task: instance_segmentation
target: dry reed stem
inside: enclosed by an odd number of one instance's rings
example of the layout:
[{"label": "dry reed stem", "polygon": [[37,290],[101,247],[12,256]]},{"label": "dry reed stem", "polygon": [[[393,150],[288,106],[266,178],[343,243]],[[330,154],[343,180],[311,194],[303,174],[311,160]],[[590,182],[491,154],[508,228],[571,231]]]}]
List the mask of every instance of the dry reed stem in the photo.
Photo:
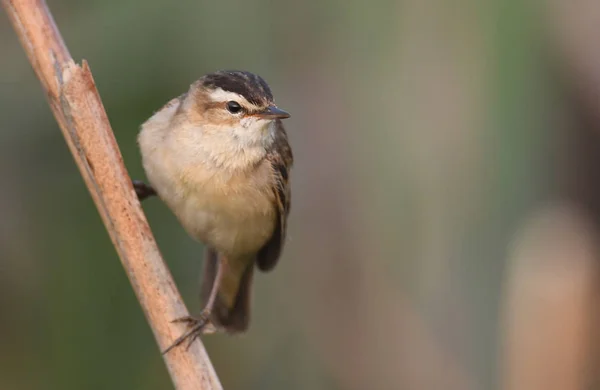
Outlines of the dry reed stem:
[{"label": "dry reed stem", "polygon": [[[1,0],[10,20],[45,91],[49,104],[108,231],[161,350],[165,348],[186,329],[182,324],[172,324],[169,320],[189,314],[158,249],[125,167],[112,130],[89,68],[85,60],[81,66],[74,63],[46,5],[43,0]],[[201,342],[197,340],[186,353],[185,348],[177,348],[163,357],[176,388],[181,390],[218,389],[222,387]]]}]

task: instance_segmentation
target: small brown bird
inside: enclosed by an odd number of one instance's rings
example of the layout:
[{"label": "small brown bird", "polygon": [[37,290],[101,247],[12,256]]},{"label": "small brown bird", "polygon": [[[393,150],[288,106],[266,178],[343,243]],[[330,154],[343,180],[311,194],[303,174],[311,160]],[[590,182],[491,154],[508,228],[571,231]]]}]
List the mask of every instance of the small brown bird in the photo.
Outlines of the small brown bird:
[{"label": "small brown bird", "polygon": [[262,271],[269,271],[276,265],[285,241],[287,220],[290,208],[290,189],[289,174],[293,161],[292,152],[281,120],[291,115],[275,106],[269,86],[262,78],[252,73],[240,71],[220,71],[206,75],[191,85],[188,92],[172,100],[143,124],[138,139],[144,167],[150,186],[136,181],[135,187],[140,199],[156,194],[168,205],[190,236],[203,242],[207,246],[202,287],[202,297],[205,306],[199,318],[187,317],[175,320],[189,323],[190,330],[174,342],[164,353],[188,339],[190,345],[200,334],[218,331],[233,333],[245,331],[249,325],[251,284],[255,264]]}]

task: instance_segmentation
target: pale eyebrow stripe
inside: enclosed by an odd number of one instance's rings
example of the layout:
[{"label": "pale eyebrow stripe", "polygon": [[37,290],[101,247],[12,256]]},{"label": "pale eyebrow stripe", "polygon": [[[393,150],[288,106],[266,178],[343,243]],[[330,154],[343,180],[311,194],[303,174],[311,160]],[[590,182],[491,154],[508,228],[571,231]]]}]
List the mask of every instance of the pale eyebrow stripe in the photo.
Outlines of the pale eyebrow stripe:
[{"label": "pale eyebrow stripe", "polygon": [[210,98],[214,101],[225,101],[234,100],[240,102],[240,101],[246,104],[249,104],[246,99],[242,96],[236,93],[223,90],[222,88],[216,88],[215,90],[210,93]]},{"label": "pale eyebrow stripe", "polygon": [[246,108],[247,110],[251,111],[255,111],[261,109],[255,105],[251,103],[245,98],[241,95],[233,92],[223,90],[222,88],[217,88],[209,94],[210,97],[213,102],[226,102],[231,100],[236,101]]}]

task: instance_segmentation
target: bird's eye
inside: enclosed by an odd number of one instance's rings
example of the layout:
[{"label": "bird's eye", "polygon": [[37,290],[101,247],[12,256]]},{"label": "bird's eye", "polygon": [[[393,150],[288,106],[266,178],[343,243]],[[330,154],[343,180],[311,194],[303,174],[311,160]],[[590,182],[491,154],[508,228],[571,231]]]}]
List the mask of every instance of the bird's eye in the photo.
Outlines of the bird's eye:
[{"label": "bird's eye", "polygon": [[233,114],[236,114],[242,111],[242,108],[240,104],[234,101],[229,101],[226,106],[228,111]]}]

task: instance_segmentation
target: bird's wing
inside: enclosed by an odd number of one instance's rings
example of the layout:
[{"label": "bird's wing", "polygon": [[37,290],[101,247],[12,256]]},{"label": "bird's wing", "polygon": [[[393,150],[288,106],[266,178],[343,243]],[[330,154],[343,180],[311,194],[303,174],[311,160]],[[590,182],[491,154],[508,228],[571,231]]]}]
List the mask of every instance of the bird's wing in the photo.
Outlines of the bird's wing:
[{"label": "bird's wing", "polygon": [[280,120],[277,120],[276,127],[277,125],[275,140],[271,149],[267,154],[267,158],[270,163],[274,173],[273,188],[277,219],[272,237],[268,241],[259,252],[257,256],[257,264],[259,269],[263,271],[268,271],[274,268],[279,258],[285,241],[287,225],[287,218],[289,214],[291,202],[290,171],[293,164],[293,155],[290,146],[288,142],[287,135]]}]

